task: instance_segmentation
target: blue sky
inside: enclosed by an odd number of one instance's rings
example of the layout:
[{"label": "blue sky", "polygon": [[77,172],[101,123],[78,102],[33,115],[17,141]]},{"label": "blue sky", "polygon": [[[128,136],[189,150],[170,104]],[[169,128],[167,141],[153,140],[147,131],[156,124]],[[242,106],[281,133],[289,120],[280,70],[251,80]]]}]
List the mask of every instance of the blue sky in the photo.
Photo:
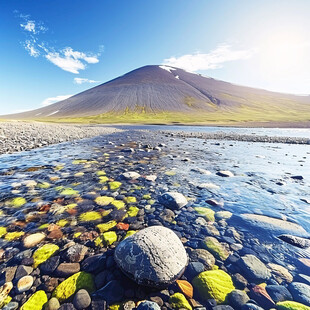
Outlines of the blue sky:
[{"label": "blue sky", "polygon": [[254,0],[250,1],[236,0],[158,0],[154,1],[138,0],[87,0],[60,0],[32,1],[1,0],[0,5],[0,115],[37,108],[82,91],[139,67],[149,64],[166,64],[234,83],[289,93],[310,94],[310,2],[306,0],[287,1],[283,0]]}]

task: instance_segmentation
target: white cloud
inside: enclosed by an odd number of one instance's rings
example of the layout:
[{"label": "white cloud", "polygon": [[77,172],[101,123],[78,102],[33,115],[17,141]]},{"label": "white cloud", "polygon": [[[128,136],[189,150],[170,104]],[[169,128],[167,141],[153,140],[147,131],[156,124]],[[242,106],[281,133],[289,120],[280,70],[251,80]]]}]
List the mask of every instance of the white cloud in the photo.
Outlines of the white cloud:
[{"label": "white cloud", "polygon": [[28,18],[31,16],[27,15],[20,14],[19,16],[23,21],[24,19],[24,23],[21,23],[20,25],[24,30],[34,34],[39,34],[40,32],[44,32],[48,30],[48,28],[44,26],[45,25],[41,22],[37,22]]},{"label": "white cloud", "polygon": [[80,70],[84,70],[86,67],[85,61],[87,63],[97,63],[99,62],[98,55],[86,55],[85,53],[77,51],[75,51],[70,47],[68,47],[59,52],[48,52],[45,56],[48,60],[57,66],[65,71],[72,72],[70,73],[78,74]]},{"label": "white cloud", "polygon": [[28,20],[26,24],[20,24],[21,27],[25,30],[31,32],[36,33],[35,26],[35,22],[30,20]]},{"label": "white cloud", "polygon": [[27,40],[26,40],[24,44],[24,47],[28,52],[30,56],[37,57],[40,55],[40,51],[35,47],[35,41]]},{"label": "white cloud", "polygon": [[46,98],[41,104],[43,106],[47,106],[54,103],[64,100],[72,96],[73,95],[58,95],[60,96]]},{"label": "white cloud", "polygon": [[86,78],[74,78],[74,83],[76,84],[91,83],[99,83],[100,81],[91,80]]},{"label": "white cloud", "polygon": [[164,60],[162,64],[183,69],[191,72],[195,72],[200,70],[204,70],[221,68],[225,62],[226,62],[249,58],[253,54],[253,50],[233,50],[230,45],[226,44],[222,44],[215,49],[208,53],[202,53],[188,54],[178,57],[171,57]]}]

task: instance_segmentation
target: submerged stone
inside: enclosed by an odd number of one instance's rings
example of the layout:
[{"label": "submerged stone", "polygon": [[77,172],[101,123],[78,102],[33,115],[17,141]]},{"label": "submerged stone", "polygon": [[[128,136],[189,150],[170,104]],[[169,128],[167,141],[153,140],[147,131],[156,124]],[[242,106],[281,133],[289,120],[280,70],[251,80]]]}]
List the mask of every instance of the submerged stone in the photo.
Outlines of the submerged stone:
[{"label": "submerged stone", "polygon": [[168,208],[175,209],[179,209],[183,207],[187,204],[187,200],[184,196],[183,194],[176,192],[167,192],[160,196],[159,198],[159,202]]},{"label": "submerged stone", "polygon": [[139,284],[149,286],[160,287],[169,285],[181,276],[187,264],[188,258],[183,245],[175,233],[171,230],[167,228],[159,226],[153,226],[144,229],[125,239],[118,245],[115,251],[115,258],[116,262],[123,272],[125,273]]},{"label": "submerged stone", "polygon": [[22,305],[21,310],[42,310],[44,305],[47,303],[48,299],[45,292],[42,290],[40,290],[36,292],[26,301],[26,303]]},{"label": "submerged stone", "polygon": [[44,262],[57,252],[59,249],[59,247],[57,245],[49,243],[44,245],[35,251],[33,255],[34,264],[34,268],[37,268],[40,264]]}]

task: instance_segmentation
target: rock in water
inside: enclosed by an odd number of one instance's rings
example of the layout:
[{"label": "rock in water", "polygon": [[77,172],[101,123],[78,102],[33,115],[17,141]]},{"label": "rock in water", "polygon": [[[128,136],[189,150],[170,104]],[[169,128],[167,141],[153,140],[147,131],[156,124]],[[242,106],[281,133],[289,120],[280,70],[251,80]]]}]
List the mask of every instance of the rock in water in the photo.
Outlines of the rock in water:
[{"label": "rock in water", "polygon": [[139,284],[154,287],[163,287],[169,285],[180,277],[184,271],[188,261],[188,258],[184,247],[175,233],[171,230],[161,226],[153,226],[144,229],[129,237],[122,241],[117,247],[115,251],[115,258],[116,262],[123,272]]},{"label": "rock in water", "polygon": [[294,236],[293,235],[283,234],[284,235],[280,235],[278,238],[285,242],[286,242],[294,246],[301,248],[306,248],[310,247],[310,240],[308,239],[303,238]]},{"label": "rock in water", "polygon": [[175,210],[180,209],[186,205],[187,204],[187,200],[184,196],[183,194],[176,192],[167,192],[160,196],[159,198],[159,202],[168,208],[173,209]]}]

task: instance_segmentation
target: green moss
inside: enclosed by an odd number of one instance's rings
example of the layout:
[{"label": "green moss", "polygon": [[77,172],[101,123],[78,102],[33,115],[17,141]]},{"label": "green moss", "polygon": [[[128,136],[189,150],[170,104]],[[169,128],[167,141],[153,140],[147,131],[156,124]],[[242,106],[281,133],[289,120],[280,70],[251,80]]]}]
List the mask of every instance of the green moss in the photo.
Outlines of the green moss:
[{"label": "green moss", "polygon": [[101,170],[99,171],[97,171],[96,174],[98,176],[102,176],[106,175],[105,171]]},{"label": "green moss", "polygon": [[111,205],[115,206],[116,209],[121,209],[125,207],[125,203],[123,201],[119,200],[115,200],[111,202]]},{"label": "green moss", "polygon": [[88,212],[87,212],[80,214],[79,219],[79,221],[83,222],[96,221],[101,219],[102,217],[100,213],[95,211],[90,211]]},{"label": "green moss", "polygon": [[110,190],[117,190],[122,184],[123,183],[116,181],[112,181],[114,182],[110,182],[108,183],[109,185]]},{"label": "green moss", "polygon": [[37,268],[40,264],[44,262],[56,253],[59,249],[59,248],[57,245],[49,243],[50,244],[46,244],[36,250],[33,255],[34,263],[34,268]]},{"label": "green moss", "polygon": [[96,204],[100,205],[101,206],[106,206],[113,202],[114,200],[114,198],[113,197],[103,196],[99,196],[101,197],[97,197],[95,200]]},{"label": "green moss", "polygon": [[27,203],[26,199],[22,197],[15,197],[17,198],[13,198],[10,202],[9,204],[14,207],[20,207]]},{"label": "green moss", "polygon": [[73,159],[72,164],[76,165],[80,164],[84,164],[87,163],[87,160],[83,159],[76,159],[78,160],[74,160]]},{"label": "green moss", "polygon": [[104,176],[100,176],[99,179],[99,183],[105,183],[110,179],[108,177]]},{"label": "green moss", "polygon": [[37,184],[37,187],[41,189],[46,189],[50,188],[51,185],[47,182],[41,182]]},{"label": "green moss", "polygon": [[58,285],[53,292],[52,296],[57,298],[61,303],[65,301],[72,296],[79,290],[81,289],[85,289],[90,293],[94,292],[95,288],[93,278],[91,274],[82,271],[75,274],[71,276]]},{"label": "green moss", "polygon": [[0,238],[2,238],[7,232],[7,231],[6,227],[0,227]]},{"label": "green moss", "polygon": [[276,305],[277,310],[310,310],[310,307],[297,302],[291,301],[281,301],[283,302],[278,302]]},{"label": "green moss", "polygon": [[63,227],[67,226],[69,224],[68,220],[62,219],[58,221],[57,224],[58,226]]},{"label": "green moss", "polygon": [[6,234],[4,238],[5,240],[9,241],[13,241],[19,238],[24,235],[24,232],[10,232]]},{"label": "green moss", "polygon": [[82,233],[80,232],[76,232],[75,234],[74,232],[73,238],[79,238],[77,237],[81,236]]},{"label": "green moss", "polygon": [[128,204],[132,204],[137,202],[136,197],[130,196],[126,197],[125,196],[124,201]]},{"label": "green moss", "polygon": [[229,256],[229,252],[226,249],[216,238],[208,236],[204,239],[203,244],[204,248],[205,248],[210,252],[218,259],[225,261],[228,257]]},{"label": "green moss", "polygon": [[97,227],[100,231],[102,233],[109,231],[111,229],[117,225],[117,222],[113,220],[111,221],[110,221],[106,223],[98,224]]},{"label": "green moss", "polygon": [[192,310],[192,308],[187,300],[183,294],[179,293],[176,293],[169,297],[169,302],[172,307],[172,308],[177,309],[183,309]]},{"label": "green moss", "polygon": [[205,300],[208,299],[215,299],[219,305],[220,304],[225,303],[228,294],[235,289],[231,278],[229,274],[228,274],[222,270],[210,270],[201,273],[196,277],[194,279],[192,283],[194,287],[198,291],[201,298]]},{"label": "green moss", "polygon": [[128,210],[127,215],[129,217],[133,217],[137,216],[138,212],[139,212],[139,208],[134,206],[130,206]]},{"label": "green moss", "polygon": [[215,212],[212,209],[204,207],[194,207],[195,211],[205,218],[208,221],[214,222],[215,221],[215,217],[214,216]]},{"label": "green moss", "polygon": [[128,230],[124,238],[125,239],[130,236],[136,233],[137,232],[133,230],[129,230],[129,232]]},{"label": "green moss", "polygon": [[78,191],[75,190],[71,188],[66,188],[60,192],[60,195],[65,196],[69,196],[78,195]]},{"label": "green moss", "polygon": [[38,230],[43,230],[47,228],[48,228],[49,224],[47,223],[43,224],[38,227]]},{"label": "green moss", "polygon": [[106,232],[102,234],[102,239],[105,245],[112,245],[113,243],[117,241],[117,236],[116,232],[112,231],[108,232]]},{"label": "green moss", "polygon": [[144,195],[143,195],[142,199],[149,200],[151,199],[151,195],[150,194],[146,194]]},{"label": "green moss", "polygon": [[176,175],[176,171],[174,170],[169,170],[171,171],[167,171],[166,170],[165,175],[172,176]]},{"label": "green moss", "polygon": [[48,299],[46,293],[42,290],[40,290],[36,292],[22,305],[23,306],[19,309],[24,310],[39,310],[43,309],[44,305],[47,303]]},{"label": "green moss", "polygon": [[9,303],[11,302],[12,298],[11,296],[7,296],[1,303],[0,301],[0,307],[2,310],[2,306],[3,307]]}]

